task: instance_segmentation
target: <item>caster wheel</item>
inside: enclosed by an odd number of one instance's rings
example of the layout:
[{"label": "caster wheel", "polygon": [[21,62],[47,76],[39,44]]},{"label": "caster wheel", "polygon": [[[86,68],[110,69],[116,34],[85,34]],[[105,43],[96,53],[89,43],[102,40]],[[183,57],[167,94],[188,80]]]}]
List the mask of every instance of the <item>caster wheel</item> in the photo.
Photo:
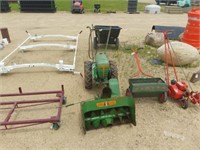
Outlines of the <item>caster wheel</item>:
[{"label": "caster wheel", "polygon": [[67,102],[67,97],[64,96],[63,99],[62,103],[64,106]]},{"label": "caster wheel", "polygon": [[161,94],[159,98],[158,97],[159,102],[164,103],[167,101],[167,93],[165,92]]},{"label": "caster wheel", "polygon": [[58,130],[60,127],[61,126],[57,123],[52,123],[51,129]]},{"label": "caster wheel", "polygon": [[186,99],[182,99],[180,100],[181,106],[183,109],[187,109],[188,107],[188,101],[184,100]]},{"label": "caster wheel", "polygon": [[98,42],[97,37],[94,37],[93,42],[93,47],[94,49],[98,49]]}]

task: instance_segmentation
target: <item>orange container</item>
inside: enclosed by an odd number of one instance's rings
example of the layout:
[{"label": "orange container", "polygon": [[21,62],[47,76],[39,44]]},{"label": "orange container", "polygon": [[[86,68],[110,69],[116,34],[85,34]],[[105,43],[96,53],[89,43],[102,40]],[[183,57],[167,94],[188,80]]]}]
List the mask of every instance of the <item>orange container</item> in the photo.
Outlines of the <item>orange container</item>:
[{"label": "orange container", "polygon": [[200,50],[200,8],[194,8],[189,12],[188,13],[188,22],[185,30],[183,34],[183,36],[181,40],[183,42],[191,45]]}]

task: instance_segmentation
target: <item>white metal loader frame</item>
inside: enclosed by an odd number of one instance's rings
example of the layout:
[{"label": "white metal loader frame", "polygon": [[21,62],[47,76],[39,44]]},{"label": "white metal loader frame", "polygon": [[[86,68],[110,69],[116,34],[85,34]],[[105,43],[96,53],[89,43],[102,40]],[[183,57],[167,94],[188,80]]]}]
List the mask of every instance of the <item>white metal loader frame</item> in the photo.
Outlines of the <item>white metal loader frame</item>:
[{"label": "white metal loader frame", "polygon": [[[79,35],[80,35],[82,31],[76,36],[55,35],[45,35],[33,36],[29,33],[26,31],[28,35],[29,35],[27,39],[23,42],[15,49],[13,51],[0,61],[0,74],[5,74],[9,72],[14,69],[22,68],[41,67],[52,67],[57,69],[60,71],[72,72],[75,74],[80,74],[80,72],[76,72],[75,70],[76,58],[78,47]],[[63,60],[58,60],[60,61],[56,64],[42,63],[38,63],[20,64],[15,64],[7,66],[5,64],[5,60],[7,59],[14,53],[18,50],[20,49],[22,51],[33,48],[38,47],[43,47],[45,46],[49,46],[62,47],[67,49],[68,50],[74,50],[74,53],[73,64],[64,64]],[[27,41],[31,40],[35,41],[39,39],[46,38],[48,37],[60,37],[67,38],[67,40],[75,41],[76,44],[75,45],[65,44],[45,44],[38,44],[28,45],[24,45]]]}]

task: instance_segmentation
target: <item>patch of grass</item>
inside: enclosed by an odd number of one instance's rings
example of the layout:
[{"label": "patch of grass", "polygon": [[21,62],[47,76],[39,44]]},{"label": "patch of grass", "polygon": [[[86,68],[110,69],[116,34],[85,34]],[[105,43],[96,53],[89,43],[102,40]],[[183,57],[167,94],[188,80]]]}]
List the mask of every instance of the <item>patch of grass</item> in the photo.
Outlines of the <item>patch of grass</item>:
[{"label": "patch of grass", "polygon": [[146,4],[147,5],[149,5],[149,3],[138,3],[137,10],[141,12],[144,12]]},{"label": "patch of grass", "polygon": [[101,6],[100,10],[102,11],[100,12],[113,11],[125,11],[128,3],[127,2],[126,0],[91,0],[93,1],[89,0],[84,0],[83,2],[84,8],[85,6],[85,11],[92,12],[93,12],[94,8],[94,4],[100,4]]},{"label": "patch of grass", "polygon": [[[128,1],[126,0],[91,0],[83,0],[83,2],[84,8],[86,12],[93,12],[94,10],[94,4],[100,4],[101,6],[100,10],[102,11],[100,12],[115,11],[123,11],[123,12],[127,11],[128,5]],[[57,11],[71,11],[71,1],[67,0],[55,0],[56,5],[57,9]],[[144,11],[145,6],[149,4],[147,3],[138,3],[137,9],[139,10],[137,11]]]},{"label": "patch of grass", "polygon": [[9,3],[9,5],[11,9],[11,11],[19,11],[19,7],[18,3]]},{"label": "patch of grass", "polygon": [[132,49],[136,50],[137,52],[140,56],[140,57],[144,57],[153,58],[157,57],[157,55],[156,48],[146,45],[141,46],[133,44],[123,44],[125,45],[121,47],[121,50],[126,53],[132,53]]},{"label": "patch of grass", "polygon": [[196,61],[190,64],[182,65],[180,65],[180,67],[187,68],[194,68],[200,66],[200,61]]},{"label": "patch of grass", "polygon": [[[120,11],[124,12],[127,11],[128,5],[128,0],[83,0],[83,4],[85,9],[85,12],[93,12],[94,10],[94,4],[100,4],[101,6],[101,12],[114,11]],[[56,4],[57,11],[71,11],[71,0],[55,0],[55,6]],[[8,4],[10,5],[12,11],[19,11],[19,4],[17,3],[12,3]],[[137,8],[138,11],[144,11],[146,5],[148,5],[148,3],[138,3]]]},{"label": "patch of grass", "polygon": [[70,0],[55,0],[55,6],[56,4],[57,11],[71,11],[71,6],[70,8],[71,2]]}]

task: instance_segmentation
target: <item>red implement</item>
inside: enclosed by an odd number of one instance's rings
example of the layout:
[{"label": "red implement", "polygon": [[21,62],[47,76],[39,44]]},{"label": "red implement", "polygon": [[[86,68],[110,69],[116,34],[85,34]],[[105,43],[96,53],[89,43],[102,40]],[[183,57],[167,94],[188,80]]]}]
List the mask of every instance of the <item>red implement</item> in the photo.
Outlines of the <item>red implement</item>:
[{"label": "red implement", "polygon": [[[176,69],[174,63],[174,61],[172,57],[172,53],[171,49],[173,50],[170,46],[169,39],[168,41],[167,34],[168,33],[166,30],[164,33],[163,31],[164,37],[165,54],[166,64],[166,71],[165,69],[166,80],[168,84],[169,88],[168,93],[168,97],[169,95],[172,99],[177,100],[179,101],[183,109],[186,109],[188,107],[188,103],[189,99],[193,104],[200,104],[200,93],[196,92],[190,92],[188,89],[188,84],[182,81],[178,80],[178,75],[177,77]],[[176,80],[171,80],[171,83],[170,81],[169,74],[168,57],[168,55],[170,60],[171,60],[174,73]]]},{"label": "red implement", "polygon": [[138,72],[134,75],[132,76],[135,77],[139,76],[140,73],[144,75],[149,77],[153,77],[153,76],[146,74],[141,68],[140,63],[137,52],[135,52],[132,48],[133,52],[132,55],[136,56],[135,57],[138,70]]},{"label": "red implement", "polygon": [[191,102],[194,104],[200,104],[200,92],[191,92],[190,95]]},{"label": "red implement", "polygon": [[[0,121],[0,126],[4,126],[6,128],[0,128],[0,130],[14,129],[24,127],[40,124],[47,123],[52,123],[52,128],[54,129],[58,129],[59,127],[60,120],[62,107],[62,104],[65,104],[66,100],[66,99],[64,96],[64,87],[62,84],[61,90],[55,91],[34,92],[22,92],[22,90],[23,89],[19,88],[19,93],[4,94],[0,94],[0,97],[7,98],[14,97],[18,97],[15,99],[18,99],[24,96],[28,96],[32,97],[35,95],[45,95],[45,97],[49,97],[50,94],[53,97],[51,98],[43,98],[31,100],[28,99],[24,100],[18,100],[12,101],[14,100],[5,101],[3,98],[0,102],[0,110],[5,110],[6,113],[9,108],[9,110],[7,115],[3,121]],[[20,108],[30,107],[47,104],[51,104],[53,103],[57,103],[58,105],[58,109],[56,115],[45,118],[33,119],[28,119],[30,120],[25,119],[15,120],[11,120],[13,114],[15,110],[20,110]],[[34,112],[37,113],[37,112],[38,111]]]},{"label": "red implement", "polygon": [[186,82],[179,81],[178,82],[172,83],[169,85],[168,95],[174,99],[178,100],[185,96],[186,88],[187,90],[188,86],[188,85],[184,83]]}]

